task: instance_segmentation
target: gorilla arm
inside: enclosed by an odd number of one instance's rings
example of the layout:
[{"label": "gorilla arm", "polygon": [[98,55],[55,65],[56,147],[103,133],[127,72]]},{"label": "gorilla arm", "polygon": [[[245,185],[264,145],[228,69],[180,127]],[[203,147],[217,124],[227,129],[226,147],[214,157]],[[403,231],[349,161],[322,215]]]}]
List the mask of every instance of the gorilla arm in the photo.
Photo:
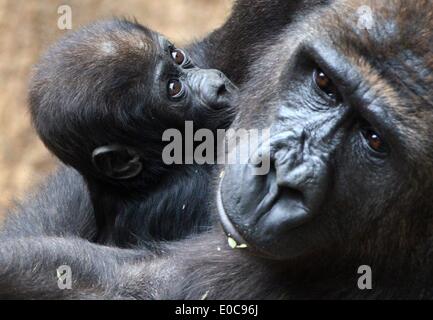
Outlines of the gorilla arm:
[{"label": "gorilla arm", "polygon": [[[277,270],[278,264],[252,257],[241,250],[233,250],[228,247],[226,238],[220,231],[201,235],[195,238],[169,244],[162,250],[163,254],[158,256],[145,250],[127,250],[97,245],[81,239],[45,237],[6,240],[0,244],[0,299],[193,299],[253,299],[264,297],[277,299],[285,297],[283,282],[269,270]],[[61,266],[69,266],[71,270],[72,289],[61,290],[58,285],[57,270]],[[259,280],[260,286],[254,284]]]},{"label": "gorilla arm", "polygon": [[[134,286],[128,286],[128,282],[132,276],[133,265],[141,261],[145,255],[149,260],[152,254],[144,250],[125,250],[97,245],[80,239],[71,239],[48,237],[38,237],[34,238],[12,239],[0,243],[0,299],[120,299],[124,298],[133,299],[139,294],[133,290]],[[69,266],[71,270],[72,289],[61,290],[58,285],[57,270],[60,266]],[[146,298],[146,292],[140,292],[140,298]],[[147,286],[143,285],[141,291],[145,291]]]}]

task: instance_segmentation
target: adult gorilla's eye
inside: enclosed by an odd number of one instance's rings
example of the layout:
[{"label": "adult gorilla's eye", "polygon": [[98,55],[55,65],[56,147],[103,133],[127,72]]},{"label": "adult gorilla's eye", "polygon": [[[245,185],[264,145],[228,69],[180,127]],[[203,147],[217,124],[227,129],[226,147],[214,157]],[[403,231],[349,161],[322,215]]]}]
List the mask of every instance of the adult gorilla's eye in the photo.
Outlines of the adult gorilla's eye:
[{"label": "adult gorilla's eye", "polygon": [[171,51],[171,55],[176,64],[181,65],[183,65],[186,60],[186,58],[185,54],[182,50],[178,49],[175,49]]},{"label": "adult gorilla's eye", "polygon": [[178,99],[182,97],[184,93],[184,90],[183,85],[181,81],[177,79],[173,79],[168,82],[167,91],[169,98],[174,99]]},{"label": "adult gorilla's eye", "polygon": [[340,95],[338,89],[331,79],[320,69],[316,69],[314,72],[314,81],[318,88],[331,98],[337,102],[340,100]]},{"label": "adult gorilla's eye", "polygon": [[374,151],[378,153],[382,153],[382,154],[387,152],[387,148],[385,143],[380,136],[380,135],[370,128],[365,128],[361,130],[362,134],[369,147]]}]

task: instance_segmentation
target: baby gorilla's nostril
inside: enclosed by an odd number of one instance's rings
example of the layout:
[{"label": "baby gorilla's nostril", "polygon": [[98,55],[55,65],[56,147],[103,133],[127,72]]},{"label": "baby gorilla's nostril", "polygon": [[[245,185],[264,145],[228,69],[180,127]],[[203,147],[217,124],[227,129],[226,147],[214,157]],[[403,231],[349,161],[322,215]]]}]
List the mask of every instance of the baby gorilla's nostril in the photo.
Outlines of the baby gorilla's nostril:
[{"label": "baby gorilla's nostril", "polygon": [[217,91],[217,96],[221,96],[226,94],[228,92],[227,88],[225,84],[221,84],[223,85],[220,85]]},{"label": "baby gorilla's nostril", "polygon": [[215,70],[200,70],[193,74],[200,84],[200,87],[195,89],[203,99],[208,106],[214,109],[221,109],[225,108],[230,107],[236,91],[234,87],[224,74],[219,71]]}]

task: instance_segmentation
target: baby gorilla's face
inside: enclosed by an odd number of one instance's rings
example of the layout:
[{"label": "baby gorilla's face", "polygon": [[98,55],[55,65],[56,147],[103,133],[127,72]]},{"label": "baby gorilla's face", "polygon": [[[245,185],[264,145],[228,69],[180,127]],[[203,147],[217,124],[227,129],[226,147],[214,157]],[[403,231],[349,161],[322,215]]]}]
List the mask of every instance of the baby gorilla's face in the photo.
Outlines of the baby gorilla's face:
[{"label": "baby gorilla's face", "polygon": [[222,125],[221,120],[225,120],[233,111],[233,104],[237,89],[221,71],[198,68],[185,51],[178,49],[164,37],[154,33],[153,37],[158,40],[151,42],[154,50],[150,57],[153,71],[147,74],[151,81],[147,92],[150,96],[153,111],[161,117],[171,117],[175,116],[184,121],[193,121],[197,127],[214,129]]},{"label": "baby gorilla's face", "polygon": [[[166,89],[161,96],[166,100],[169,105],[189,105],[197,108],[201,105],[205,107],[209,107],[217,110],[225,107],[229,107],[236,89],[234,85],[229,81],[223,73],[217,70],[206,70],[195,67],[193,63],[186,53],[180,49],[177,49],[164,38],[160,36],[160,48],[162,53],[158,62],[158,66],[156,74],[158,80],[163,83],[167,83]],[[170,55],[169,59],[163,58],[166,53]]]}]

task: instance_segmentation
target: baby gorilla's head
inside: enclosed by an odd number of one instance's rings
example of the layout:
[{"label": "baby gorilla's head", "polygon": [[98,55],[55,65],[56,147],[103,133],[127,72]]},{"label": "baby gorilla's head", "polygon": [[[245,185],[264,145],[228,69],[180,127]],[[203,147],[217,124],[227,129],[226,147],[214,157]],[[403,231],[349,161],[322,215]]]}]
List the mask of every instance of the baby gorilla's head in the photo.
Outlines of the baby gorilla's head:
[{"label": "baby gorilla's head", "polygon": [[65,163],[74,167],[86,176],[115,180],[122,180],[137,177],[143,171],[148,172],[148,179],[161,174],[161,153],[164,145],[161,139],[163,131],[170,128],[183,129],[186,121],[193,121],[195,129],[206,128],[210,129],[225,128],[230,122],[233,115],[232,100],[236,90],[232,83],[219,71],[198,69],[183,50],[177,49],[164,37],[136,23],[123,20],[111,20],[96,23],[66,36],[50,49],[38,65],[31,83],[30,94],[31,112],[36,129],[47,147]]}]

